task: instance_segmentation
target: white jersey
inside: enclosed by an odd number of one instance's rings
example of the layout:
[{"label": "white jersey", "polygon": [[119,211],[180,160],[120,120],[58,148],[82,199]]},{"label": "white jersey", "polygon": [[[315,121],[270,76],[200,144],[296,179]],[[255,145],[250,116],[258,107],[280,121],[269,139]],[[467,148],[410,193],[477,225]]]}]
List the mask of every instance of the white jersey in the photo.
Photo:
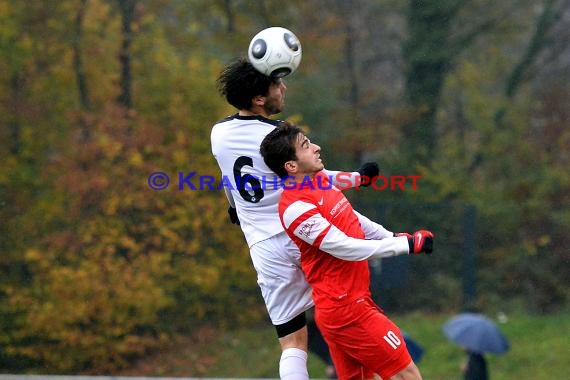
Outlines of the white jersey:
[{"label": "white jersey", "polygon": [[[242,229],[249,247],[284,231],[278,215],[278,204],[282,190],[281,182],[277,175],[267,167],[260,153],[260,145],[265,136],[277,126],[279,121],[268,119],[262,116],[242,116],[235,114],[215,123],[211,133],[211,142],[212,152],[217,161],[222,173],[223,184],[231,206],[235,205]],[[344,180],[349,179],[353,187],[359,173],[348,173]],[[327,171],[331,176],[342,172]],[[333,178],[333,184],[338,182]],[[347,182],[343,180],[345,187]]]},{"label": "white jersey", "polygon": [[212,152],[217,161],[222,173],[223,184],[231,204],[235,204],[241,227],[249,246],[284,231],[279,218],[277,206],[282,190],[278,181],[277,186],[267,182],[278,178],[265,164],[260,152],[260,145],[265,136],[275,128],[278,122],[261,116],[241,116],[237,114],[220,121],[214,125],[211,134],[211,140]]}]

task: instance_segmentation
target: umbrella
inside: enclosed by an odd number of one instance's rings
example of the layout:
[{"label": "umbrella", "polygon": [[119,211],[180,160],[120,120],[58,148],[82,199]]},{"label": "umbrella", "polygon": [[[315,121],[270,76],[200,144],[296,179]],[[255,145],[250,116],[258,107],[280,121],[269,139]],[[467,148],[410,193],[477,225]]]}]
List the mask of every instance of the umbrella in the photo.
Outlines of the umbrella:
[{"label": "umbrella", "polygon": [[444,324],[443,331],[446,337],[453,342],[473,352],[480,353],[490,352],[496,354],[502,354],[509,350],[509,344],[507,340],[493,321],[483,315],[474,313],[461,313],[452,318]]}]

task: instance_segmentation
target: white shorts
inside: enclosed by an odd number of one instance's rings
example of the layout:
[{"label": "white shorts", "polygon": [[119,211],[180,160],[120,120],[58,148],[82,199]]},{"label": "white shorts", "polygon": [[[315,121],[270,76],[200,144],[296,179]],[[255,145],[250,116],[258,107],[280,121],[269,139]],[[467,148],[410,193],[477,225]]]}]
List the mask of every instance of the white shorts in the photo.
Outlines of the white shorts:
[{"label": "white shorts", "polygon": [[257,280],[271,320],[274,325],[279,325],[288,322],[301,313],[309,309],[314,305],[311,296],[311,287],[307,282],[300,266],[300,253],[297,247],[284,231],[272,237],[254,244],[250,248],[250,253],[253,264],[257,272]]}]

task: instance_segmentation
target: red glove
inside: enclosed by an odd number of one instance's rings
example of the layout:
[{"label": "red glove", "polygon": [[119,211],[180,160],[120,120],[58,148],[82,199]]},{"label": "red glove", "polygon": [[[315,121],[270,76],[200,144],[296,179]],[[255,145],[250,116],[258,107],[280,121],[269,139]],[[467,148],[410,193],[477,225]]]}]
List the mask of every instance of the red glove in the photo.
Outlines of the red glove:
[{"label": "red glove", "polygon": [[401,232],[403,233],[394,233],[394,237],[404,236],[408,238],[408,239],[412,239],[412,235],[406,232]]},{"label": "red glove", "polygon": [[412,236],[408,240],[410,249],[410,253],[417,254],[424,252],[428,254],[432,253],[433,249],[433,241],[434,235],[432,232],[425,230],[420,230],[415,232],[414,232]]}]

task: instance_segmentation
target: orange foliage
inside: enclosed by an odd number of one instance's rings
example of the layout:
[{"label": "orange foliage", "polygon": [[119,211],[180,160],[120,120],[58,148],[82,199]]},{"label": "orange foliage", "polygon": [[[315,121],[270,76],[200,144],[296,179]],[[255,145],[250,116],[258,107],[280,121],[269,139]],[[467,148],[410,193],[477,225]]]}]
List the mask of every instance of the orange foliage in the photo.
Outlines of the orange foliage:
[{"label": "orange foliage", "polygon": [[70,150],[57,156],[44,171],[43,176],[59,179],[55,184],[57,214],[49,217],[57,226],[33,248],[28,249],[25,258],[33,276],[30,288],[10,288],[10,299],[14,308],[22,311],[24,328],[15,337],[20,340],[33,339],[34,344],[10,348],[10,353],[31,357],[58,371],[73,371],[91,368],[101,371],[109,371],[126,365],[129,359],[161,345],[171,329],[191,329],[191,322],[207,317],[244,318],[260,314],[260,307],[247,308],[258,304],[254,277],[241,232],[226,220],[226,203],[220,191],[178,190],[175,184],[162,191],[151,190],[147,182],[148,175],[156,171],[170,173],[174,183],[178,171],[190,171],[191,167],[176,166],[183,162],[192,163],[192,142],[177,132],[173,139],[166,130],[147,122],[135,113],[116,107],[109,107],[91,126],[91,138],[85,142],[78,133],[69,143]]}]

